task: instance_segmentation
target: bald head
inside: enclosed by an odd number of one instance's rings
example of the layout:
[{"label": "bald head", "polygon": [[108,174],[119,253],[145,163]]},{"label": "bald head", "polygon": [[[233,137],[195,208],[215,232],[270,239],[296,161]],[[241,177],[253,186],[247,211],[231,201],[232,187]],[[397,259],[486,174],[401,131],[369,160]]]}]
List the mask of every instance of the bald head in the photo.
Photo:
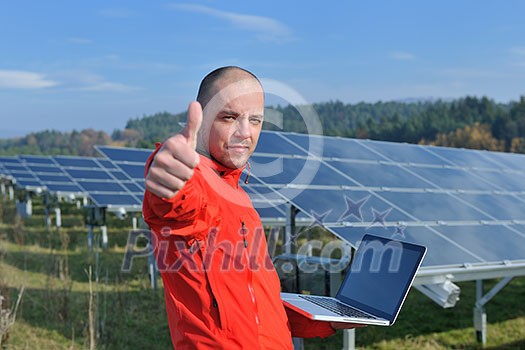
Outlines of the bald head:
[{"label": "bald head", "polygon": [[258,83],[262,90],[262,85],[257,77],[252,73],[245,69],[235,66],[226,66],[217,69],[209,73],[201,82],[197,96],[197,100],[204,109],[208,103],[218,91],[218,86],[217,82],[220,81],[222,86],[226,86],[229,84],[245,79],[252,79]]}]

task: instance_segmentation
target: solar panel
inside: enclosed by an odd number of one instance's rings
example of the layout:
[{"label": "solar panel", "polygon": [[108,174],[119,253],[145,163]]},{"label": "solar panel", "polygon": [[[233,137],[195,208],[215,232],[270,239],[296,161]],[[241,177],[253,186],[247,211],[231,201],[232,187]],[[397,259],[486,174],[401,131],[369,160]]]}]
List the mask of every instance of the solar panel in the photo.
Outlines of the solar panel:
[{"label": "solar panel", "polygon": [[[322,153],[322,158],[316,158],[323,175],[312,175],[309,183],[295,180],[295,176],[307,162],[308,148],[314,137],[291,133],[262,132],[261,140],[271,135],[272,142],[265,143],[264,154],[254,153],[253,159],[281,159],[283,174],[271,173],[265,165],[251,167],[255,179],[250,186],[257,190],[266,185],[284,200],[292,204],[337,235],[355,246],[366,232],[390,237],[403,236],[408,240],[429,246],[429,251],[423,266],[444,266],[452,264],[492,263],[516,259],[525,259],[525,228],[525,156],[521,155],[365,140],[356,140],[325,136],[323,142],[326,147]],[[301,152],[278,153],[290,144],[300,148]],[[507,253],[505,246],[521,247]],[[271,143],[278,143],[280,139],[285,140],[273,148]]]},{"label": "solar panel", "polygon": [[[426,267],[499,262],[511,259],[525,259],[525,250],[518,248],[525,246],[525,164],[525,156],[518,155],[366,140],[361,140],[264,131],[250,161],[252,176],[248,185],[243,185],[263,219],[284,222],[291,203],[314,223],[324,226],[338,236],[356,246],[363,235],[369,233],[387,237],[398,237],[428,246],[429,250],[424,263]],[[99,151],[130,178],[139,189],[144,190],[143,170],[144,164],[152,150],[133,150],[99,147]],[[519,247],[506,252],[505,246]]]},{"label": "solar panel", "polygon": [[87,157],[74,157],[60,156],[57,156],[53,157],[58,164],[63,167],[71,167],[92,168],[98,168],[99,166],[95,160]]},{"label": "solar panel", "polygon": [[152,150],[144,149],[129,148],[125,148],[105,146],[97,146],[97,149],[109,159],[115,162],[133,162],[140,163],[144,164],[152,152]]},{"label": "solar panel", "polygon": [[133,181],[106,159],[87,157],[74,157],[58,156],[54,158],[60,165],[63,170],[89,197],[94,204],[99,207],[106,207],[111,211],[122,207],[128,211],[137,211],[141,210],[141,203],[142,191],[138,186],[132,187]]},{"label": "solar panel", "polygon": [[5,170],[14,181],[17,188],[29,191],[40,191],[44,189],[44,186],[39,180],[28,168],[20,158],[16,157],[0,157],[0,160],[3,164]]},{"label": "solar panel", "polygon": [[28,164],[40,164],[55,165],[55,164],[51,158],[46,156],[38,156],[24,155],[20,155],[19,158],[24,162]]}]

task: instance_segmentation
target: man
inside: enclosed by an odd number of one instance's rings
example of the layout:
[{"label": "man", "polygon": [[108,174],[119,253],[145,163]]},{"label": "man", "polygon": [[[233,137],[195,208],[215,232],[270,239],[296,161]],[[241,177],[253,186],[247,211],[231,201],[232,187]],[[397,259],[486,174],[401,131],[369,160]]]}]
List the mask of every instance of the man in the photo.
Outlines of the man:
[{"label": "man", "polygon": [[292,349],[291,335],[301,337],[327,336],[334,333],[331,323],[311,321],[284,307],[280,299],[280,283],[267,251],[267,246],[261,222],[247,195],[238,184],[240,176],[256,146],[262,128],[264,108],[264,93],[260,81],[251,73],[238,67],[222,67],[208,74],[201,83],[196,101],[189,105],[186,126],[182,132],[166,140],[151,156],[146,166],[146,192],[144,198],[143,215],[153,232],[155,251],[165,290],[166,307],[173,346],[178,349]]}]

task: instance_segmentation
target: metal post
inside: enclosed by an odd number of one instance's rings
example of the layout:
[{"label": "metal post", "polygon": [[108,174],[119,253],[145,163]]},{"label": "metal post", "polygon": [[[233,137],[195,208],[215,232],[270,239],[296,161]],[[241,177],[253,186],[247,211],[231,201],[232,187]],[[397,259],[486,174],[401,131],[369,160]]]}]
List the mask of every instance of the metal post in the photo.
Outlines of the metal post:
[{"label": "metal post", "polygon": [[343,330],[343,346],[342,350],[355,350],[355,329],[347,329]]},{"label": "metal post", "polygon": [[55,217],[56,226],[57,228],[61,228],[62,224],[61,217],[61,209],[59,207],[55,207],[54,210],[56,218]]},{"label": "metal post", "polygon": [[294,350],[304,350],[304,340],[301,338],[292,338],[293,344],[293,346]]},{"label": "metal post", "polygon": [[88,246],[90,251],[93,251],[93,226],[91,225],[87,225],[88,233]]},{"label": "metal post", "polygon": [[484,348],[486,344],[486,313],[483,304],[480,302],[483,296],[483,280],[476,280],[476,304],[474,308],[474,316],[473,314],[474,322],[474,326],[476,333],[476,340],[481,343]]},{"label": "metal post", "polygon": [[10,201],[13,201],[14,199],[14,190],[13,186],[9,186],[8,189],[8,197]]},{"label": "metal post", "polygon": [[283,245],[283,254],[291,254],[296,252],[296,224],[295,219],[298,209],[291,205],[290,204],[286,224],[285,233]]},{"label": "metal post", "polygon": [[32,215],[32,201],[31,196],[29,192],[27,192],[26,195],[25,210],[25,214],[28,216],[26,217],[31,217]]},{"label": "metal post", "polygon": [[151,231],[149,231],[149,235],[148,236],[150,249],[151,249],[148,255],[148,268],[150,279],[151,288],[155,289],[159,288],[158,287],[157,279],[158,269],[155,257],[153,243],[152,245]]},{"label": "metal post", "polygon": [[133,216],[132,219],[132,228],[133,230],[137,230],[138,228],[138,220],[136,216]]},{"label": "metal post", "polygon": [[102,248],[105,249],[107,248],[108,241],[107,226],[105,225],[100,226],[101,230],[102,238],[101,236],[102,242]]},{"label": "metal post", "polygon": [[484,307],[484,305],[488,302],[514,278],[512,276],[508,276],[499,281],[490,291],[483,295],[483,280],[476,280],[476,303],[474,309],[474,327],[476,331],[476,335],[478,342],[481,342],[484,348],[486,344],[486,334],[487,316]]},{"label": "metal post", "polygon": [[46,227],[48,230],[49,233],[51,226],[50,207],[50,200],[49,195],[46,191],[44,198],[45,210],[45,217]]}]

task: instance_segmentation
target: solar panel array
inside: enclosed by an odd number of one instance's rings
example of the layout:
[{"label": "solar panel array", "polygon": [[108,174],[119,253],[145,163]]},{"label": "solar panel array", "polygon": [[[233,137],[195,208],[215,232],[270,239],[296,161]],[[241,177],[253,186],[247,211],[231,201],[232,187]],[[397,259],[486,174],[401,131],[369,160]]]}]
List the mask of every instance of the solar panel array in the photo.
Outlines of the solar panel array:
[{"label": "solar panel array", "polygon": [[112,210],[123,208],[128,211],[141,211],[143,188],[134,181],[107,159],[88,157],[58,156],[30,156],[22,155],[17,157],[0,157],[0,171],[4,178],[12,179],[17,187],[26,191],[37,192],[46,191],[53,195],[64,197],[81,197],[88,196],[95,206]]},{"label": "solar panel array", "polygon": [[525,155],[511,154],[332,137],[309,136],[303,134],[264,132],[251,159],[252,173],[256,179],[249,187],[264,196],[280,196],[314,219],[315,223],[326,227],[338,236],[355,246],[366,232],[387,237],[396,237],[425,245],[430,248],[423,265],[429,266],[483,263],[525,259]]},{"label": "solar panel array", "polygon": [[[366,232],[387,237],[395,237],[429,246],[424,266],[441,266],[499,262],[525,259],[525,155],[447,148],[289,133],[263,132],[256,150],[250,161],[252,175],[249,185],[244,186],[264,221],[284,222],[291,203],[314,224],[322,225],[341,238],[355,246]],[[0,157],[0,173],[16,180],[17,185],[29,190],[38,188],[46,190],[88,194],[96,206],[140,211],[144,182],[143,178],[144,164],[152,150],[101,146],[97,149],[107,158],[22,156],[18,157]]]}]

